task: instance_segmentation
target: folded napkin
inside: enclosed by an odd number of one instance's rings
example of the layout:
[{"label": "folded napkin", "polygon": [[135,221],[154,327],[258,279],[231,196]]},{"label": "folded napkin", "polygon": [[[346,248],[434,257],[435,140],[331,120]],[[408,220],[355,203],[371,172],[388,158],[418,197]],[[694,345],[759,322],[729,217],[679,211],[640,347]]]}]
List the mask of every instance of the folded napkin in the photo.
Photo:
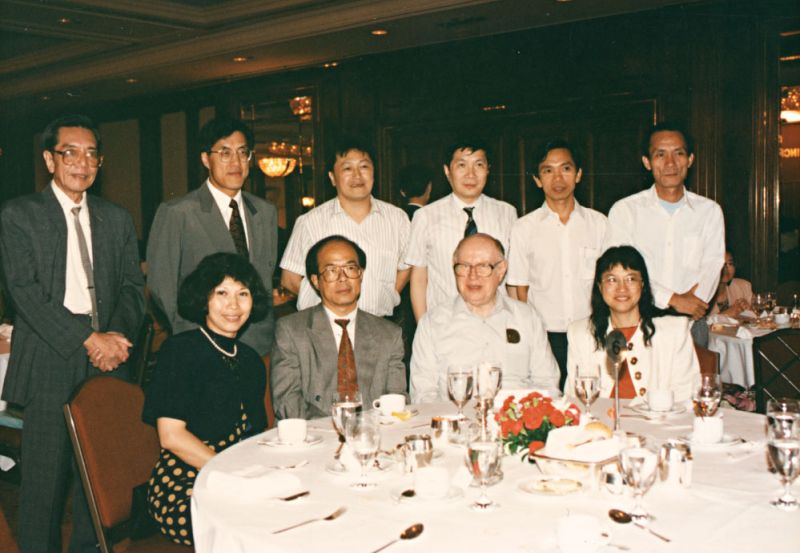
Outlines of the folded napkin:
[{"label": "folded napkin", "polygon": [[708,324],[717,324],[733,326],[738,325],[738,321],[731,317],[725,315],[719,314],[710,315],[707,319]]},{"label": "folded napkin", "polygon": [[736,336],[737,337],[744,339],[752,339],[753,335],[748,328],[742,326],[737,329]]},{"label": "folded napkin", "polygon": [[740,317],[745,318],[755,319],[757,317],[756,313],[751,310],[747,309],[746,309],[739,314]]},{"label": "folded napkin", "polygon": [[239,500],[244,501],[248,500],[253,501],[289,496],[304,490],[303,485],[298,477],[283,471],[270,471],[261,466],[256,465],[228,473],[217,471],[210,472],[207,481],[207,489],[230,496],[234,496]]}]

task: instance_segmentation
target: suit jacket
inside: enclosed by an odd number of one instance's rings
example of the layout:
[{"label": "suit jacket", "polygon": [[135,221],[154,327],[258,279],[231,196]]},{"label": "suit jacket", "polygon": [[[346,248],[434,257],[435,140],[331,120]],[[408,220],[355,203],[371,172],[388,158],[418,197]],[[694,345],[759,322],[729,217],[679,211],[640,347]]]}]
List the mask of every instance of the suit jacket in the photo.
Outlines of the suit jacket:
[{"label": "suit jacket", "polygon": [[[158,209],[150,232],[147,249],[147,261],[148,265],[147,284],[155,302],[169,320],[173,335],[196,327],[195,324],[180,317],[177,308],[178,289],[184,278],[196,268],[200,261],[208,255],[220,252],[236,253],[234,242],[212,195],[205,184],[184,196],[162,204]],[[243,191],[244,214],[246,219],[249,259],[261,277],[268,294],[268,301],[272,301],[272,278],[277,256],[277,213],[274,206],[262,199]],[[242,341],[251,346],[262,356],[270,351],[273,339],[274,317],[271,308],[264,320],[250,323],[241,337]]]},{"label": "suit jacket", "polygon": [[[321,304],[279,319],[276,328],[275,345],[272,353],[271,386],[273,405],[278,419],[329,417],[333,396],[337,388],[338,367],[338,351],[335,338],[326,313]],[[387,393],[406,393],[406,374],[403,358],[404,351],[400,326],[358,309],[356,318],[355,353],[357,379],[364,406],[371,405],[372,401]]]},{"label": "suit jacket", "polygon": [[[628,366],[637,392],[643,388],[647,390],[656,389],[673,390],[675,403],[690,399],[694,387],[699,384],[700,369],[689,328],[691,320],[685,317],[669,316],[654,318],[655,331],[649,346],[645,346],[641,329],[637,329],[629,343],[633,345],[628,356]],[[570,323],[567,330],[568,346],[568,371],[565,393],[574,396],[574,382],[576,375],[576,367],[594,367],[599,365],[601,369],[600,397],[610,397],[614,384],[614,380],[606,368],[606,354],[604,349],[597,350],[592,336],[589,318]],[[641,373],[641,377],[636,380],[635,373]]]},{"label": "suit jacket", "polygon": [[[91,325],[76,318],[63,306],[67,249],[67,221],[50,185],[41,192],[9,201],[0,212],[0,258],[6,289],[14,304],[16,315],[8,373],[3,390],[3,399],[25,405],[35,393],[46,392],[64,398],[87,374],[77,374],[65,369],[63,361],[77,352],[92,332]],[[134,342],[144,314],[144,282],[139,266],[137,235],[128,211],[90,194],[87,198],[90,219],[95,287],[100,331],[117,331]]]}]

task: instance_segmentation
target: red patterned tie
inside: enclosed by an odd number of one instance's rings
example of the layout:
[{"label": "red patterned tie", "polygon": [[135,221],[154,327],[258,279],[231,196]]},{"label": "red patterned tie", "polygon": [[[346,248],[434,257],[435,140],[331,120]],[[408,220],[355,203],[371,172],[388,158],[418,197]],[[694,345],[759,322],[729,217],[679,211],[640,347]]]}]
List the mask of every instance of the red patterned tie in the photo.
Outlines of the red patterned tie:
[{"label": "red patterned tie", "polygon": [[358,390],[358,386],[356,372],[356,366],[353,348],[347,331],[348,319],[336,319],[335,323],[342,327],[343,331],[338,354],[338,365],[337,390],[340,395],[354,395]]}]

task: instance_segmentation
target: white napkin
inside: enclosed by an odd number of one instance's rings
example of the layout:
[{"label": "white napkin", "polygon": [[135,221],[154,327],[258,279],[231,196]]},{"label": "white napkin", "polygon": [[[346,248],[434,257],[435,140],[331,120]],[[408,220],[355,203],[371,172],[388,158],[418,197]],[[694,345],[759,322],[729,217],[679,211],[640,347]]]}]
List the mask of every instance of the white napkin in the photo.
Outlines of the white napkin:
[{"label": "white napkin", "polygon": [[740,313],[740,317],[747,318],[755,319],[757,317],[756,313],[749,309],[746,309]]},{"label": "white napkin", "polygon": [[725,315],[719,314],[713,314],[706,319],[709,324],[719,324],[733,326],[738,325],[738,321],[731,317]]},{"label": "white napkin", "polygon": [[0,455],[0,469],[4,472],[11,470],[16,464],[14,460],[8,457]]},{"label": "white napkin", "polygon": [[209,474],[207,481],[207,489],[230,496],[235,496],[240,501],[255,501],[288,496],[303,491],[303,485],[298,477],[284,471],[269,471],[261,466],[255,465],[229,473],[214,471]]},{"label": "white napkin", "polygon": [[736,336],[743,339],[752,339],[753,335],[750,331],[750,330],[744,327],[739,327],[736,332]]}]

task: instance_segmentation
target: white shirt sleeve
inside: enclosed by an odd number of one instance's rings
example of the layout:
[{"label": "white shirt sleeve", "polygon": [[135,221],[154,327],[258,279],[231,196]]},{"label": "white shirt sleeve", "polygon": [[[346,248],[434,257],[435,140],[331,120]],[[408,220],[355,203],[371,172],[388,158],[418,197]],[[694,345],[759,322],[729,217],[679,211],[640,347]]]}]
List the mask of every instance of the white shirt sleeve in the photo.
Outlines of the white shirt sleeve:
[{"label": "white shirt sleeve", "polygon": [[705,222],[702,234],[703,249],[699,280],[699,285],[695,292],[696,296],[707,303],[711,301],[716,292],[724,262],[725,246],[723,210],[715,203]]},{"label": "white shirt sleeve", "polygon": [[307,242],[307,237],[305,216],[301,216],[296,221],[292,232],[281,260],[280,267],[300,275],[305,276],[305,257],[310,246]]},{"label": "white shirt sleeve", "polygon": [[529,278],[530,272],[526,244],[533,237],[528,237],[524,236],[524,226],[519,219],[513,226],[511,232],[508,259],[508,274],[506,278],[506,283],[512,286],[530,286]]},{"label": "white shirt sleeve", "polygon": [[539,315],[533,308],[526,305],[531,314],[530,321],[531,331],[531,350],[529,375],[533,388],[557,390],[560,376],[559,368],[551,351],[544,326]]},{"label": "white shirt sleeve", "polygon": [[427,267],[429,261],[427,253],[429,236],[428,233],[427,213],[423,207],[415,213],[414,218],[410,225],[410,233],[405,260],[407,264],[412,266]]},{"label": "white shirt sleeve", "polygon": [[430,310],[420,320],[414,337],[410,365],[410,394],[412,403],[420,403],[431,402],[440,400],[438,385],[440,369],[436,352],[436,345],[430,318]]}]

